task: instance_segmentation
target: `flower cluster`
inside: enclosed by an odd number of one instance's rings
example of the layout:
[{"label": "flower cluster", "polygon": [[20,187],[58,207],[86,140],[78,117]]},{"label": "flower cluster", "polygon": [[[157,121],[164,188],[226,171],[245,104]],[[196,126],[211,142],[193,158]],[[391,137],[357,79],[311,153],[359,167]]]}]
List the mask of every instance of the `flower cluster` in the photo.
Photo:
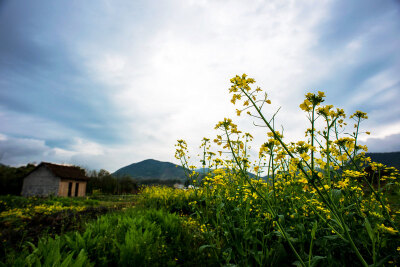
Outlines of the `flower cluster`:
[{"label": "flower cluster", "polygon": [[[398,237],[397,214],[396,206],[392,206],[386,195],[395,188],[399,188],[400,173],[394,168],[371,162],[365,155],[366,147],[357,144],[361,121],[368,118],[365,112],[358,111],[349,118],[356,120],[355,130],[352,134],[344,135],[344,131],[346,114],[343,109],[335,108],[331,105],[321,106],[326,97],[324,92],[306,94],[300,108],[306,112],[311,124],[305,133],[308,139],[285,144],[283,135],[273,127],[274,116],[271,120],[267,120],[262,112],[264,103],[271,103],[266,93],[259,99],[261,88],[252,89],[255,80],[244,74],[231,79],[232,86],[228,91],[233,94],[231,101],[235,105],[239,101],[243,101],[243,109],[236,111],[239,117],[243,110],[252,108],[257,114],[248,113],[251,117],[259,120],[270,130],[260,148],[257,159],[252,160],[250,150],[253,137],[249,134],[242,134],[232,119],[226,118],[214,127],[219,132],[214,140],[219,156],[210,151],[211,145],[204,145],[202,165],[208,160],[208,171],[204,177],[198,177],[195,190],[189,191],[178,191],[190,202],[190,206],[199,216],[204,229],[213,229],[215,235],[220,235],[217,243],[241,242],[234,238],[243,234],[235,233],[236,229],[257,229],[253,234],[257,237],[259,229],[278,233],[290,246],[300,264],[304,263],[297,250],[303,251],[317,235],[321,240],[328,236],[333,240],[337,238],[344,241],[343,246],[350,248],[344,252],[334,251],[335,255],[350,253],[365,266],[368,258],[377,261],[377,256],[385,254],[381,246],[399,247],[394,236]],[[177,155],[186,157],[181,146],[183,141],[179,139]],[[296,248],[292,242],[296,236],[304,242]],[[329,248],[318,247],[319,253],[333,253]],[[306,229],[314,236],[310,240]],[[393,257],[387,249],[388,258]],[[363,251],[372,251],[369,255]],[[322,124],[321,130],[316,128]],[[171,191],[169,195],[176,194]]]}]

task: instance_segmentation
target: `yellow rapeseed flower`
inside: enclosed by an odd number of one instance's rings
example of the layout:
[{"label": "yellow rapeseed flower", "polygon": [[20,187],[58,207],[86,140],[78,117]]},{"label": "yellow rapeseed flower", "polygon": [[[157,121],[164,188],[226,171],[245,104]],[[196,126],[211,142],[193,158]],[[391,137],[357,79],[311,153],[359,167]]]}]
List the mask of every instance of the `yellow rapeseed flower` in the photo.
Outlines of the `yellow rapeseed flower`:
[{"label": "yellow rapeseed flower", "polygon": [[382,223],[379,227],[379,228],[388,233],[393,235],[397,233],[398,233],[398,231],[391,227],[388,227],[383,224]]}]

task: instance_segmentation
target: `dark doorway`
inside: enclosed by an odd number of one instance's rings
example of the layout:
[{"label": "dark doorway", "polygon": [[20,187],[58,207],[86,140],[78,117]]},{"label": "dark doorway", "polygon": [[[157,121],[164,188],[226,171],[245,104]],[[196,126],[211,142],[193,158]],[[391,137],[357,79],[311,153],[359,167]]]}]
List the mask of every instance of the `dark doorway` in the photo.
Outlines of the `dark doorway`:
[{"label": "dark doorway", "polygon": [[70,198],[72,191],[72,182],[69,182],[68,189],[68,195]]},{"label": "dark doorway", "polygon": [[79,184],[80,183],[76,183],[75,190],[75,196],[78,196]]}]

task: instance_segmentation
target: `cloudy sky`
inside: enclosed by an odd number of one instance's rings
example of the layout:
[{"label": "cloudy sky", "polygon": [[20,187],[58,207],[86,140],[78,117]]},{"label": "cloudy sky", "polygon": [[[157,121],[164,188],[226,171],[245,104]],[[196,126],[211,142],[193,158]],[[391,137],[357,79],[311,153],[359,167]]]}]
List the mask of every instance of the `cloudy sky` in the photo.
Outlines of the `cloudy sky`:
[{"label": "cloudy sky", "polygon": [[270,114],[281,107],[276,124],[284,126],[287,141],[303,138],[307,120],[298,107],[307,92],[325,91],[328,103],[344,108],[349,115],[359,109],[368,113],[369,119],[363,125],[363,129],[371,131],[371,135],[362,137],[373,152],[400,151],[400,2],[392,0],[323,1],[300,1],[262,0],[246,1],[201,0],[51,1],[2,0],[0,6],[0,163],[15,165],[44,161],[75,164],[92,169],[104,168],[113,171],[128,164],[150,158],[173,162],[175,140],[182,138],[187,140],[195,156],[202,136],[215,137],[214,125],[225,117],[233,117],[242,130],[251,132],[257,139],[255,146],[265,140],[265,129],[252,127],[253,120],[242,116],[237,118],[228,93],[229,79],[235,75],[245,73],[256,79],[258,85],[267,91],[273,103],[265,113]]}]

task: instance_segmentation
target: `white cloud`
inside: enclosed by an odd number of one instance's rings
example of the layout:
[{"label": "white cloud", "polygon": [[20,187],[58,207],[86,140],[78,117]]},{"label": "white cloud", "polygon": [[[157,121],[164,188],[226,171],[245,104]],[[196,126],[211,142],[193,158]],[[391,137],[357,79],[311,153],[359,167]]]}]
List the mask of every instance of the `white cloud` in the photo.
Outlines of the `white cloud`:
[{"label": "white cloud", "polygon": [[400,82],[397,73],[393,73],[394,70],[390,69],[388,70],[382,71],[372,76],[362,83],[353,93],[354,97],[348,98],[348,101],[354,103],[352,104],[359,103],[365,103],[369,101],[374,98],[379,97],[383,91],[389,88],[394,86]]},{"label": "white cloud", "polygon": [[8,139],[6,135],[0,133],[0,141],[6,141]]},{"label": "white cloud", "polygon": [[396,152],[400,151],[400,133],[396,133],[398,134],[393,134],[380,138],[369,138],[364,142],[360,142],[363,144],[368,146],[369,152]]},{"label": "white cloud", "polygon": [[[220,120],[227,116],[234,117],[234,108],[229,101],[228,91],[230,78],[237,74],[247,73],[258,80],[261,87],[266,89],[275,105],[274,110],[283,105],[283,109],[278,118],[287,126],[287,136],[295,137],[300,134],[291,132],[305,121],[299,118],[298,105],[302,100],[302,92],[311,79],[324,75],[327,71],[312,52],[311,48],[317,42],[314,28],[327,11],[327,0],[316,3],[307,2],[302,6],[292,2],[271,1],[267,3],[261,1],[251,4],[241,1],[220,2],[216,1],[193,2],[183,1],[173,1],[168,11],[168,16],[161,16],[160,26],[153,34],[142,36],[140,50],[109,51],[103,56],[93,58],[94,63],[88,66],[95,77],[109,82],[115,86],[110,97],[116,107],[124,117],[140,121],[140,128],[136,124],[127,122],[125,130],[134,132],[142,136],[153,136],[153,140],[140,145],[148,152],[146,157],[154,157],[166,160],[173,160],[173,145],[178,138],[187,138],[189,142],[198,144],[203,136],[216,134],[211,128]],[[251,131],[251,123],[236,118],[247,131]],[[311,5],[314,12],[307,12]],[[149,21],[143,21],[143,25],[148,25]],[[266,133],[262,130],[260,138]]]},{"label": "white cloud", "polygon": [[104,155],[105,152],[102,146],[97,143],[79,138],[74,138],[74,144],[69,147],[77,154],[83,154],[96,156],[99,155]]},{"label": "white cloud", "polygon": [[[5,112],[0,112],[0,131],[12,136],[29,136],[33,139],[51,140],[56,139],[62,139],[67,137],[74,136],[78,134],[77,132],[67,126],[63,125],[63,123],[52,120],[41,118],[32,114],[26,113],[18,113],[16,112],[9,111]],[[0,111],[2,108],[0,106]]]},{"label": "white cloud", "polygon": [[[389,136],[393,135],[400,134],[400,122],[396,122],[394,123],[387,123],[379,125],[376,125],[372,130],[370,129],[371,134],[370,136],[364,135],[360,137],[360,140],[368,142],[369,139],[383,139],[388,137]],[[362,127],[367,130],[368,132],[368,127]]]}]

